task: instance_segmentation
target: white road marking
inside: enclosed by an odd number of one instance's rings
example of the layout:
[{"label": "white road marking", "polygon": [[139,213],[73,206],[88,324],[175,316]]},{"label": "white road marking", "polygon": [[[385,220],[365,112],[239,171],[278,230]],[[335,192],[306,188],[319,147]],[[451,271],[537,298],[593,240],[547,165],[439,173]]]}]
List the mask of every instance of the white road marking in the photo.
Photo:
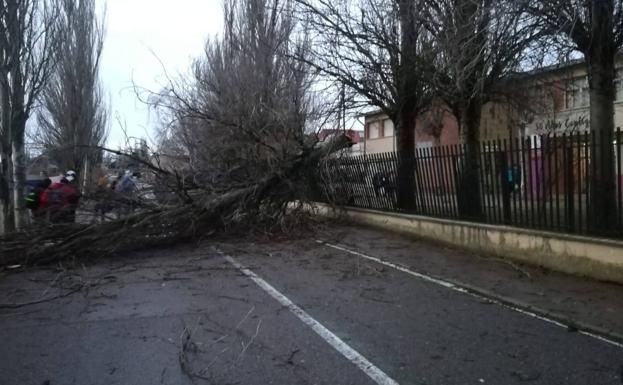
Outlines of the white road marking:
[{"label": "white road marking", "polygon": [[[485,300],[494,303],[503,307],[514,311],[566,329],[569,327],[558,321],[539,314],[510,305],[495,298],[479,294],[467,288],[458,285],[454,283],[435,278],[412,270],[403,266],[375,257],[356,251],[347,248],[339,245],[333,244],[320,240],[316,240],[316,242],[325,246],[338,250],[390,267],[420,279],[449,289],[458,292],[472,296],[480,300]],[[585,335],[623,349],[623,344],[591,332],[583,330],[578,330],[579,334]]]},{"label": "white road marking", "polygon": [[252,280],[261,288],[281,304],[288,309],[330,345],[360,369],[379,385],[400,385],[395,381],[359,353],[348,345],[333,333],[317,321],[268,283],[253,272],[246,268],[229,256],[225,256],[226,260],[242,272],[246,276]]}]

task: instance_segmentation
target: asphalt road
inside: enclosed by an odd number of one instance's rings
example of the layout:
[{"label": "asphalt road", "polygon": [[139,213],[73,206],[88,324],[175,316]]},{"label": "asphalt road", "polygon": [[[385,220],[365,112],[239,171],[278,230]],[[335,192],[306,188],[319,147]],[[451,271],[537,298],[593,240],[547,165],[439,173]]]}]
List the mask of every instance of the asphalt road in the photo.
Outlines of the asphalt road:
[{"label": "asphalt road", "polygon": [[[336,227],[310,237],[293,241],[243,240],[151,252],[70,270],[59,269],[33,270],[0,277],[0,384],[403,384],[623,384],[623,347],[453,289],[445,284],[444,277],[454,278],[458,270],[484,287],[489,284],[482,276],[476,280],[468,267],[460,265],[471,258],[453,259],[439,249],[365,229]],[[497,277],[505,282],[498,289],[525,299],[529,287],[545,294],[538,296],[539,306],[549,305],[590,322],[595,314],[613,330],[620,325],[622,287],[545,274],[542,278],[535,271],[519,269],[532,279],[518,278],[517,267],[491,261],[477,262],[486,266],[486,278]],[[411,270],[424,274],[419,277],[317,242],[318,237],[334,243],[337,237],[347,249],[404,265],[407,260]],[[6,306],[42,299],[52,300],[26,306]],[[364,236],[378,239],[373,245],[357,240]],[[542,287],[555,283],[557,289],[549,291]],[[575,301],[561,301],[573,292]],[[443,280],[426,279],[430,274]],[[591,292],[597,287],[602,295]]]}]

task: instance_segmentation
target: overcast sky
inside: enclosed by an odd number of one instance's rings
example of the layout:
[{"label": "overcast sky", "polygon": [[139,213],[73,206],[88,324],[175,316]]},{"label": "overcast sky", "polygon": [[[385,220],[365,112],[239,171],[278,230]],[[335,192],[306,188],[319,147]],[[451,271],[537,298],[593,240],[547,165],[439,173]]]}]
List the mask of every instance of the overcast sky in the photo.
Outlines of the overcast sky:
[{"label": "overcast sky", "polygon": [[104,87],[110,95],[111,129],[108,145],[115,147],[123,142],[124,135],[117,122],[116,116],[126,123],[129,136],[144,137],[152,134],[156,123],[154,117],[149,115],[148,109],[138,101],[132,88],[132,79],[138,86],[157,91],[165,82],[162,64],[170,74],[182,73],[188,70],[192,58],[201,54],[206,38],[220,32],[222,24],[222,0],[98,0],[106,9],[107,30],[100,75]]}]

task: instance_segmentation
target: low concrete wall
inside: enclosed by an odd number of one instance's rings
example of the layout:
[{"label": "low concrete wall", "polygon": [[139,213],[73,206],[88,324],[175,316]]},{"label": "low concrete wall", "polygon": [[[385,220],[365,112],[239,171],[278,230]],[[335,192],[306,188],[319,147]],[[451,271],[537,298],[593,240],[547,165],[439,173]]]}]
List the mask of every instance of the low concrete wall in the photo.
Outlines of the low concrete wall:
[{"label": "low concrete wall", "polygon": [[353,208],[334,209],[324,204],[316,204],[312,209],[319,215],[348,219],[354,222],[373,226],[477,252],[483,252],[525,263],[544,267],[554,270],[601,280],[623,283],[623,242],[531,230],[458,221]]}]

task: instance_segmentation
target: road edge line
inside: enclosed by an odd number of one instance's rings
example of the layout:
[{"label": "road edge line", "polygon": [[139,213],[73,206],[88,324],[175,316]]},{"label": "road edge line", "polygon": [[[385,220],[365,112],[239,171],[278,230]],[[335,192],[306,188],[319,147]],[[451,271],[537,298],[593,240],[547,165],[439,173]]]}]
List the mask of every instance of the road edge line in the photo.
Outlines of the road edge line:
[{"label": "road edge line", "polygon": [[228,255],[224,255],[225,259],[277,301],[291,312],[331,346],[361,370],[379,385],[399,385],[398,383],[377,367],[362,355],[317,321],[306,312],[267,282],[252,271],[241,264]]},{"label": "road edge line", "polygon": [[392,268],[416,277],[424,281],[438,285],[454,291],[469,295],[476,298],[489,301],[511,310],[569,330],[577,330],[578,333],[623,349],[623,335],[579,321],[575,321],[561,314],[551,312],[517,300],[497,294],[493,292],[451,279],[444,278],[444,279],[417,272],[407,267],[356,251],[338,244],[334,244],[320,240],[315,240],[319,244],[357,256]]}]

